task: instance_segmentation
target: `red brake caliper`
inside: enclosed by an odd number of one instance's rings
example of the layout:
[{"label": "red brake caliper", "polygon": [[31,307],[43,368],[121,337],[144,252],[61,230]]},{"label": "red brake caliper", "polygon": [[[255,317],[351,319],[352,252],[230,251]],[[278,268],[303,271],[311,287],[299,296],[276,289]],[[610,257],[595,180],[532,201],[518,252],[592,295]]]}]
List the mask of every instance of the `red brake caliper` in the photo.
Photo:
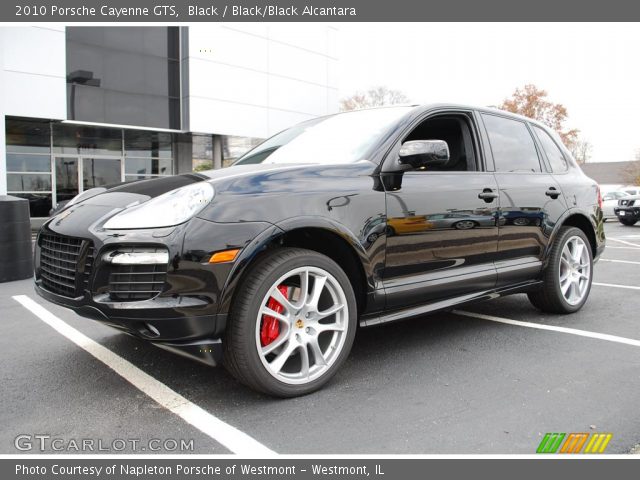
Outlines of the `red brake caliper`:
[{"label": "red brake caliper", "polygon": [[[274,317],[267,315],[263,315],[260,332],[261,345],[266,346],[273,342],[279,336],[280,330],[279,321]],[[278,313],[282,313],[285,308],[272,297],[270,297],[267,304],[268,308]],[[288,297],[289,287],[280,284],[277,288],[287,299]]]}]

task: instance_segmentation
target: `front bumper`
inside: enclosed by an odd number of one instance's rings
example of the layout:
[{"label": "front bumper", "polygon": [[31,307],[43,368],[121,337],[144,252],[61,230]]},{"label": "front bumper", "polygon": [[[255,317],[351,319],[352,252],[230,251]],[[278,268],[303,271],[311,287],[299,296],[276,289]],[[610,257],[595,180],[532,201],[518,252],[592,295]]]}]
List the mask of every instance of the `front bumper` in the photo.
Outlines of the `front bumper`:
[{"label": "front bumper", "polygon": [[[225,329],[228,311],[221,307],[221,298],[234,267],[233,263],[210,264],[208,260],[213,252],[233,247],[244,248],[262,231],[272,225],[259,222],[249,222],[234,224],[220,224],[196,218],[185,224],[167,229],[115,231],[93,228],[78,231],[49,223],[44,225],[38,236],[35,251],[35,290],[40,296],[53,303],[72,309],[77,313],[164,348],[211,365],[219,364],[221,358],[221,338]],[[164,265],[163,284],[158,294],[144,300],[123,298],[113,295],[113,265],[108,261],[113,252],[142,248],[168,251],[169,263]],[[53,289],[47,275],[51,276],[51,251],[41,245],[49,235],[78,238],[92,250],[86,273],[78,266],[76,288],[73,294],[61,294]],[[81,252],[77,264],[82,266],[85,262]]]},{"label": "front bumper", "polygon": [[636,221],[640,220],[640,206],[631,206],[627,207],[614,207],[614,213],[618,218],[622,218],[627,219],[632,221]]}]

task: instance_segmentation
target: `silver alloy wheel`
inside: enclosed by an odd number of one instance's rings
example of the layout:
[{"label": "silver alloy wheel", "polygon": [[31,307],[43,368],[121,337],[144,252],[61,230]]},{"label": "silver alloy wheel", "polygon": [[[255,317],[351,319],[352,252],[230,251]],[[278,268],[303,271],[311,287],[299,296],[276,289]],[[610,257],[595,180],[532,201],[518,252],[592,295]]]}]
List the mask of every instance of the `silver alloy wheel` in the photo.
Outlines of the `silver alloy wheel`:
[{"label": "silver alloy wheel", "polygon": [[571,305],[576,305],[582,301],[588,289],[591,275],[591,268],[588,248],[583,239],[577,236],[573,236],[568,239],[563,248],[560,258],[559,275],[560,289],[566,301]]},{"label": "silver alloy wheel", "polygon": [[[315,380],[324,374],[338,358],[346,340],[349,321],[348,305],[344,291],[337,280],[329,272],[317,267],[307,266],[294,269],[281,277],[272,285],[260,304],[256,322],[255,342],[261,362],[270,374],[280,381],[289,384],[303,384]],[[261,340],[261,325],[265,315],[277,319],[279,326],[279,335],[270,343],[263,346]],[[268,307],[271,297],[282,306],[282,312],[278,312]],[[289,287],[289,294],[285,297],[278,287],[284,285]]]}]

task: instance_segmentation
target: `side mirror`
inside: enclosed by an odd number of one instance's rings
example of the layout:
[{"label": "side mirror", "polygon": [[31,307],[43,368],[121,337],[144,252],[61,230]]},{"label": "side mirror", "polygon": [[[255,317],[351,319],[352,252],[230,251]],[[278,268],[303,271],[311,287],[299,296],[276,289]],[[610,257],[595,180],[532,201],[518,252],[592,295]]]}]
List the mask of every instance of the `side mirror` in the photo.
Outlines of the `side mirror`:
[{"label": "side mirror", "polygon": [[413,141],[409,141],[403,144],[399,152],[399,163],[409,165],[414,168],[425,168],[431,166],[441,166],[446,165],[450,158],[449,150],[447,142],[440,140],[417,140]]}]

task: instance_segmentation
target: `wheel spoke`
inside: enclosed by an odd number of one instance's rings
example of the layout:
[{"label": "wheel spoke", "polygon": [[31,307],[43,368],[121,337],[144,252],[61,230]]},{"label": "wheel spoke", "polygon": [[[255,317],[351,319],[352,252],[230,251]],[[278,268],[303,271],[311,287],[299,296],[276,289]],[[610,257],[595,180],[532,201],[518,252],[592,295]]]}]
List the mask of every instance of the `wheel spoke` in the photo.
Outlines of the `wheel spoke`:
[{"label": "wheel spoke", "polygon": [[289,324],[289,320],[288,316],[286,316],[273,310],[266,306],[263,306],[260,312],[263,315],[267,315],[275,318],[281,322],[284,323]]},{"label": "wheel spoke", "polygon": [[270,293],[271,297],[275,299],[279,304],[283,306],[288,313],[289,313],[296,309],[289,299],[281,292],[278,287],[272,289]]},{"label": "wheel spoke", "polygon": [[321,333],[327,331],[344,331],[344,327],[342,324],[336,323],[330,323],[326,324],[318,323],[313,327],[314,329],[317,333]]},{"label": "wheel spoke", "polygon": [[276,372],[280,372],[287,361],[291,356],[295,350],[299,348],[299,344],[292,340],[290,340],[283,349],[270,364],[271,368]]},{"label": "wheel spoke", "polygon": [[576,242],[575,246],[574,244],[573,258],[575,262],[580,262],[581,260],[582,255],[584,247],[584,245],[581,241],[580,243]]},{"label": "wheel spoke", "polygon": [[279,336],[274,340],[270,343],[262,348],[262,355],[268,355],[281,346],[288,340],[289,336],[289,330],[281,332]]},{"label": "wheel spoke", "polygon": [[299,350],[300,357],[301,361],[301,368],[300,372],[301,376],[306,377],[304,378],[309,378],[310,370],[309,355],[308,350],[306,346],[302,346]]},{"label": "wheel spoke", "polygon": [[568,277],[567,280],[563,283],[561,283],[561,288],[563,295],[567,298],[569,297],[568,293],[570,288],[572,284],[572,282]]},{"label": "wheel spoke", "polygon": [[326,365],[327,363],[323,353],[318,342],[317,337],[310,339],[309,344],[312,350],[314,357],[314,361],[316,365]]},{"label": "wheel spoke", "polygon": [[322,311],[318,311],[317,317],[318,319],[322,319],[330,316],[335,314],[340,311],[344,308],[344,304],[339,304]]},{"label": "wheel spoke", "polygon": [[296,309],[302,308],[307,302],[309,283],[309,270],[305,270],[299,274],[300,280],[300,295],[298,301],[295,305]]},{"label": "wheel spoke", "polygon": [[325,286],[327,280],[326,276],[315,275],[313,288],[310,296],[307,302],[306,301],[307,306],[316,311],[318,311],[318,305],[320,298]]}]

